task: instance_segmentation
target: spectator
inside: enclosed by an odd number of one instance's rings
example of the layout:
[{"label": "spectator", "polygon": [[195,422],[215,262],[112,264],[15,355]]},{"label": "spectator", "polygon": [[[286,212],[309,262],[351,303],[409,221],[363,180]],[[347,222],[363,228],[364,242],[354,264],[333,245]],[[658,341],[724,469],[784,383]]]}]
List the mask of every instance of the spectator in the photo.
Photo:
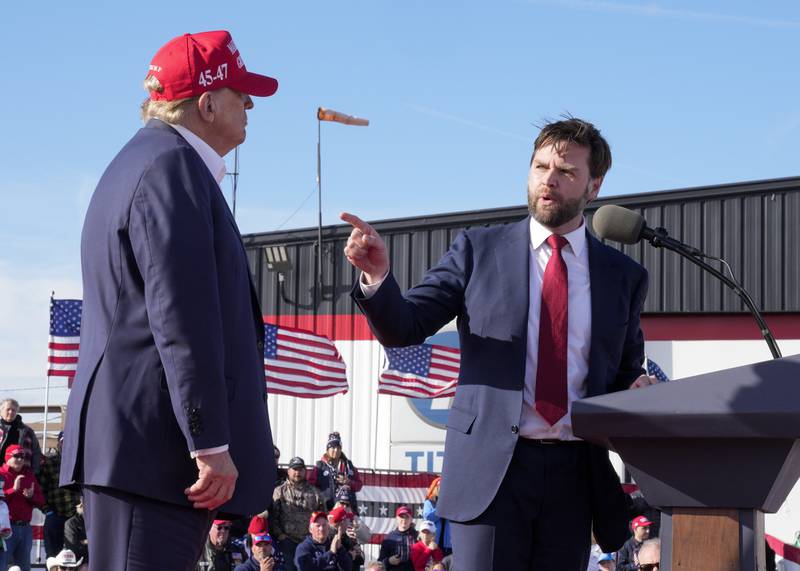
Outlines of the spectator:
[{"label": "spectator", "polygon": [[438,517],[436,508],[438,500],[441,482],[441,477],[437,477],[431,483],[428,489],[423,507],[423,519],[431,521],[436,525],[435,539],[445,555],[452,554],[452,545],[449,522],[443,518]]},{"label": "spectator", "polygon": [[328,515],[329,524],[331,529],[328,536],[332,537],[337,534],[341,535],[342,539],[342,544],[351,556],[353,568],[358,570],[365,561],[364,555],[359,543],[356,530],[353,524],[355,515],[342,505],[333,509]]},{"label": "spectator", "polygon": [[237,566],[234,571],[285,571],[285,563],[282,555],[280,551],[274,549],[272,539],[270,535],[266,533],[256,533],[250,535],[252,555],[247,561]]},{"label": "spectator", "polygon": [[[66,521],[76,514],[76,507],[80,500],[80,494],[69,489],[59,487],[59,477],[61,462],[61,453],[63,442],[63,432],[59,432],[55,453],[45,458],[39,476],[39,480],[45,499],[45,505],[43,509],[46,515],[44,526],[44,538],[46,557],[55,557],[65,545],[64,540],[64,529]],[[82,557],[80,553],[76,552],[77,556]]]},{"label": "spectator", "polygon": [[350,515],[352,524],[349,530],[355,531],[355,539],[361,544],[365,544],[370,543],[372,537],[372,533],[369,527],[363,522],[358,514],[353,511],[350,502],[350,495],[348,489],[342,487],[337,494],[334,510],[340,506],[345,508]]},{"label": "spectator", "polygon": [[633,535],[623,546],[618,554],[617,567],[618,571],[637,571],[639,568],[638,553],[643,543],[649,536],[649,527],[652,523],[644,516],[638,516],[631,521],[631,528]]},{"label": "spectator", "polygon": [[329,538],[330,527],[325,512],[313,512],[309,520],[309,535],[297,548],[295,558],[295,567],[300,571],[352,571],[352,558],[343,545],[343,533],[338,533]]},{"label": "spectator", "polygon": [[19,445],[28,452],[28,460],[35,475],[39,473],[41,460],[41,450],[37,437],[32,429],[23,423],[21,415],[18,415],[19,403],[14,399],[5,399],[0,402],[0,457],[4,458],[8,447],[12,445]]},{"label": "spectator", "polygon": [[273,508],[271,520],[272,535],[277,540],[277,547],[283,554],[287,571],[295,571],[295,553],[298,546],[305,538],[308,532],[309,518],[312,512],[324,511],[324,501],[319,491],[306,480],[306,468],[304,460],[299,457],[294,457],[290,461],[287,473],[287,480],[275,489],[273,497]]},{"label": "spectator", "polygon": [[84,507],[81,499],[76,507],[76,514],[67,520],[64,527],[64,543],[63,547],[73,552],[77,557],[82,558],[85,563],[88,564],[88,540],[84,516]]},{"label": "spectator", "polygon": [[357,512],[356,493],[361,490],[363,485],[358,472],[353,464],[342,451],[342,442],[339,432],[332,432],[328,437],[325,453],[317,463],[314,471],[309,477],[309,481],[320,489],[326,502],[326,509],[331,510],[334,506],[338,491],[343,488],[347,488],[351,506],[353,511]]},{"label": "spectator", "polygon": [[442,561],[444,554],[436,542],[435,539],[436,528],[433,522],[426,520],[419,525],[419,540],[411,547],[411,558],[414,571],[424,571],[434,563]]},{"label": "spectator", "polygon": [[7,567],[7,562],[6,539],[12,534],[8,507],[5,500],[4,494],[2,489],[3,485],[0,485],[0,570],[5,570]]},{"label": "spectator", "polygon": [[426,571],[447,571],[446,567],[445,566],[442,562],[432,562],[426,567]]},{"label": "spectator", "polygon": [[48,571],[80,570],[88,569],[88,566],[80,559],[76,557],[75,553],[68,549],[62,549],[55,557],[51,557],[46,560],[46,567]]},{"label": "spectator", "polygon": [[386,569],[383,563],[379,561],[372,561],[366,566],[365,571],[386,571]]},{"label": "spectator", "polygon": [[616,571],[616,562],[613,554],[609,553],[604,553],[600,555],[597,563],[597,567],[598,571]]},{"label": "spectator", "polygon": [[34,507],[41,508],[44,504],[44,496],[33,472],[26,461],[27,455],[25,450],[20,445],[14,444],[6,447],[5,462],[0,469],[0,475],[4,481],[3,488],[8,506],[11,523],[12,533],[11,537],[6,540],[8,558],[21,567],[22,571],[30,571],[30,554],[32,546],[32,531],[30,524],[32,513]]},{"label": "spectator", "polygon": [[644,541],[638,553],[638,561],[639,565],[636,569],[640,571],[659,571],[660,555],[660,540],[656,539],[653,539]]},{"label": "spectator", "polygon": [[244,549],[231,540],[231,533],[232,522],[228,520],[218,519],[213,521],[201,557],[196,566],[196,571],[232,571],[238,566],[246,562],[248,558]]},{"label": "spectator", "polygon": [[378,558],[384,564],[388,571],[413,571],[414,567],[411,561],[411,548],[415,541],[416,532],[413,525],[411,509],[403,504],[396,509],[396,529],[387,534],[381,544]]}]

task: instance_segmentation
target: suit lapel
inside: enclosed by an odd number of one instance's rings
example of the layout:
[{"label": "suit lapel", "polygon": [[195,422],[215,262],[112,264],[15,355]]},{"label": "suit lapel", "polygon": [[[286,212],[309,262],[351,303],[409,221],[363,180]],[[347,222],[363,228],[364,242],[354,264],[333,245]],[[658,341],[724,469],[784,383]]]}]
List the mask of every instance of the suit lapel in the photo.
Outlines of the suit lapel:
[{"label": "suit lapel", "polygon": [[497,265],[496,276],[492,279],[499,278],[504,301],[503,305],[508,312],[503,316],[509,320],[511,337],[522,339],[526,344],[530,288],[530,217],[526,218],[520,222],[508,225],[506,229],[505,238],[495,245],[495,258]]},{"label": "suit lapel", "polygon": [[589,258],[591,298],[591,343],[589,365],[589,371],[587,381],[587,396],[593,396],[606,393],[604,384],[607,366],[603,358],[603,341],[607,335],[609,328],[619,321],[620,316],[613,312],[617,306],[614,299],[615,292],[619,292],[618,285],[620,274],[613,259],[606,252],[602,243],[589,233],[587,228],[587,242]]}]

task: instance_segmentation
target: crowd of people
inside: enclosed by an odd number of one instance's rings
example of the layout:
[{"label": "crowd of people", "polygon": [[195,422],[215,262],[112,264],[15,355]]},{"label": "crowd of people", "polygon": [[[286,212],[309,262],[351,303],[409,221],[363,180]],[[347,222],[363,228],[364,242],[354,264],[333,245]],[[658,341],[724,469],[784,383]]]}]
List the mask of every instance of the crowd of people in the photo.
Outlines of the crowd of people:
[{"label": "crowd of people", "polygon": [[[437,515],[436,509],[442,478],[435,478],[428,489],[422,511],[423,520],[415,523],[411,506],[401,505],[396,509],[394,529],[384,536],[376,560],[367,560],[363,546],[371,541],[372,532],[359,517],[357,496],[363,485],[357,468],[342,450],[342,440],[339,432],[332,432],[328,437],[322,457],[310,467],[300,456],[291,458],[285,469],[280,468],[271,503],[261,514],[237,520],[219,519],[213,520],[197,571],[443,571],[453,571],[449,522]],[[4,460],[0,472],[3,483],[0,493],[0,571],[12,570],[29,571],[32,540],[31,520],[34,507],[45,513],[44,539],[48,571],[87,570],[89,559],[88,543],[80,494],[58,485],[61,456],[62,433],[58,437],[56,447],[43,456],[33,430],[22,422],[18,401],[6,399],[0,402],[0,455]],[[618,553],[604,553],[593,543],[587,571],[657,571],[660,557],[659,512],[647,505],[639,494],[632,503],[631,537]],[[766,565],[774,570],[774,553]],[[276,446],[274,453],[277,464],[281,455]]]}]

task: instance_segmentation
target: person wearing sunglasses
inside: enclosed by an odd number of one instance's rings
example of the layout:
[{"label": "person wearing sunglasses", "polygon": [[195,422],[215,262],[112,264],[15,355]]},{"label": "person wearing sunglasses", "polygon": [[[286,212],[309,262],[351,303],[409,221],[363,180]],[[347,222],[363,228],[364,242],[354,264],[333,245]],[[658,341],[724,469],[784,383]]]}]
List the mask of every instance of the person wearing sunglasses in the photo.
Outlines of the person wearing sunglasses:
[{"label": "person wearing sunglasses", "polygon": [[657,539],[651,539],[644,542],[641,547],[638,554],[638,560],[639,564],[638,569],[640,571],[659,571],[660,555],[660,541]]},{"label": "person wearing sunglasses", "polygon": [[20,566],[22,571],[30,571],[30,554],[32,546],[32,530],[30,524],[33,508],[42,508],[45,502],[42,490],[32,470],[28,464],[28,455],[25,449],[18,445],[12,445],[7,447],[5,454],[5,462],[0,469],[0,476],[4,481],[3,488],[8,506],[11,523],[12,533],[11,537],[6,540],[8,563],[14,563]]},{"label": "person wearing sunglasses", "polygon": [[196,571],[231,571],[248,559],[245,549],[237,543],[231,540],[231,533],[232,521],[218,519],[213,521],[201,558],[196,567]]}]

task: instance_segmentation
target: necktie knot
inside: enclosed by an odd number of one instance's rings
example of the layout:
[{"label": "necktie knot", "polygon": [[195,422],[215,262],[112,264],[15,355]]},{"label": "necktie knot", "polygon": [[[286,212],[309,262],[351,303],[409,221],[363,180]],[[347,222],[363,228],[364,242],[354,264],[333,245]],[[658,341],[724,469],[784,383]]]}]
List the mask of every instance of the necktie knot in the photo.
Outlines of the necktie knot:
[{"label": "necktie knot", "polygon": [[561,249],[568,244],[567,239],[562,236],[553,234],[546,239],[546,243],[548,244],[553,251],[560,252]]}]

